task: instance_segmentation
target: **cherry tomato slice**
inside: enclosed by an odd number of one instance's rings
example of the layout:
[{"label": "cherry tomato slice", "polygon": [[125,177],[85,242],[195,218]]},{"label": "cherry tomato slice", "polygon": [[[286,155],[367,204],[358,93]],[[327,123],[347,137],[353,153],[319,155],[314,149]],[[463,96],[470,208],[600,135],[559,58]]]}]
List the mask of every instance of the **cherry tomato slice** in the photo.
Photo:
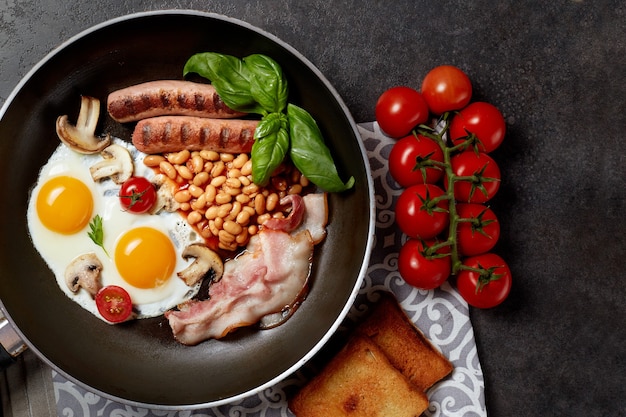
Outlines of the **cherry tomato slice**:
[{"label": "cherry tomato slice", "polygon": [[124,288],[114,285],[110,285],[100,289],[96,295],[95,298],[97,309],[104,319],[112,323],[117,323],[122,322],[128,319],[132,312],[132,304],[130,296]]},{"label": "cherry tomato slice", "polygon": [[121,187],[119,196],[121,206],[127,211],[137,214],[145,213],[151,209],[155,203],[157,198],[156,190],[153,184],[147,179],[143,177],[132,177],[124,182]]},{"label": "cherry tomato slice", "polygon": [[389,89],[382,93],[377,102],[375,109],[375,113],[376,119],[382,131],[389,136],[395,138],[400,138],[408,135],[417,125],[427,122],[429,115],[429,109],[422,95],[417,91],[409,87],[401,86],[397,86]]},{"label": "cherry tomato slice", "polygon": [[505,136],[506,127],[504,118],[502,114],[496,107],[491,104],[483,102],[474,102],[461,110],[451,121],[449,131],[450,138],[455,146],[467,138],[469,134],[474,134],[479,141],[478,148],[480,151],[488,153],[493,151],[501,145]]},{"label": "cherry tomato slice", "polygon": [[443,65],[434,68],[427,73],[423,80],[421,90],[423,97],[432,113],[440,115],[448,111],[459,110],[468,105],[471,99],[472,93],[472,85],[468,76],[460,68],[450,65]]},{"label": "cherry tomato slice", "polygon": [[450,256],[445,256],[449,251],[449,247],[445,247],[438,250],[436,255],[444,255],[428,257],[424,253],[425,248],[434,245],[436,241],[429,241],[425,242],[418,239],[409,239],[400,250],[398,260],[398,269],[401,276],[408,284],[420,289],[430,290],[438,287],[446,281],[450,274],[451,270],[451,260]]}]

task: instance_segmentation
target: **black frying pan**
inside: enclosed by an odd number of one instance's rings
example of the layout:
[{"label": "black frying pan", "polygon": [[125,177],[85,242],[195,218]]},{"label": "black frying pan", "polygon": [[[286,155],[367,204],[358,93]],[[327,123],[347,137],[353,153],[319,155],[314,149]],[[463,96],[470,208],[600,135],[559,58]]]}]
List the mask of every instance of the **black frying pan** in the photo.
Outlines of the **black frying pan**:
[{"label": "black frying pan", "polygon": [[[274,37],[242,22],[216,15],[196,12],[168,11],[138,14],[104,23],[73,38],[50,54],[28,74],[8,99],[0,114],[0,178],[4,178],[0,222],[0,299],[5,313],[21,338],[45,361],[67,377],[106,397],[140,406],[166,408],[215,406],[251,394],[284,378],[312,357],[331,336],[351,306],[366,270],[374,232],[374,209],[373,188],[366,157],[353,120],[336,92],[316,68],[292,48]],[[81,93],[105,100],[109,92],[134,83],[163,78],[181,78],[183,64],[190,55],[203,51],[215,51],[240,56],[263,52],[277,60],[288,77],[291,101],[310,111],[319,123],[343,178],[352,175],[357,179],[354,190],[329,196],[330,220],[327,239],[316,250],[309,296],[294,316],[281,326],[270,330],[242,329],[222,340],[211,340],[194,347],[183,346],[174,341],[164,317],[110,326],[85,311],[61,292],[48,268],[30,242],[26,222],[27,199],[40,168],[58,144],[54,129],[56,116],[69,113],[71,121],[76,118]],[[103,112],[101,129],[123,138],[129,138],[130,128],[112,122]]]}]

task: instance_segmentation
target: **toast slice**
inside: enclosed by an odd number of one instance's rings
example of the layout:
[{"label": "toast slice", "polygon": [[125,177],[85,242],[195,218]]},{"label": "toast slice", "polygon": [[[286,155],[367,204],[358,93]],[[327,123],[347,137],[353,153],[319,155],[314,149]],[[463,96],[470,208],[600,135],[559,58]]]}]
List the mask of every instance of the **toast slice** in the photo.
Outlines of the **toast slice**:
[{"label": "toast slice", "polygon": [[289,402],[289,408],[298,417],[390,417],[419,417],[428,406],[428,399],[424,392],[411,384],[405,376],[392,366],[383,352],[371,339],[356,334],[337,355],[326,365],[324,369],[296,394]]},{"label": "toast slice", "polygon": [[415,386],[424,391],[449,374],[454,368],[447,358],[440,353],[411,321],[392,294],[385,292],[368,317],[357,327],[357,331],[371,338],[381,349],[389,359],[390,363],[406,376]]}]

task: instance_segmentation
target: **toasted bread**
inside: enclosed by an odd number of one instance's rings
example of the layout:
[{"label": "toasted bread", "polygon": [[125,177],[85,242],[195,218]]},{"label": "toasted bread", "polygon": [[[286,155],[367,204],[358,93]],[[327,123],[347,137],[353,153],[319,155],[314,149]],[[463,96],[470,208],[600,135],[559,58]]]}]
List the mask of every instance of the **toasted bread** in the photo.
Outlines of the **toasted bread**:
[{"label": "toasted bread", "polygon": [[418,417],[428,406],[428,399],[424,392],[411,384],[405,376],[392,366],[383,352],[372,340],[364,336],[356,335],[346,345],[325,367],[325,368],[304,387],[289,402],[289,408],[298,417],[390,417]]},{"label": "toasted bread", "polygon": [[432,345],[408,317],[392,294],[384,293],[381,298],[369,316],[358,326],[357,331],[371,338],[381,349],[389,359],[390,363],[406,376],[415,386],[424,391],[449,374],[453,368],[452,364]]}]

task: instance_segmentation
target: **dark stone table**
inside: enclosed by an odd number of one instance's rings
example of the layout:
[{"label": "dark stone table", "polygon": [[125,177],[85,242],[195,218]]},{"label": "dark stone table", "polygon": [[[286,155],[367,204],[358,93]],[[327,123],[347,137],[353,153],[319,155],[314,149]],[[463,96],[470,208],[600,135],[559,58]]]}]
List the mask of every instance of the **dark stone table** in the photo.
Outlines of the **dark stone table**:
[{"label": "dark stone table", "polygon": [[626,265],[625,220],[626,137],[626,2],[617,0],[509,1],[423,1],[225,1],[157,0],[113,1],[7,0],[0,2],[0,105],[4,102],[24,74],[58,44],[86,28],[110,18],[137,11],[174,8],[188,8],[214,12],[238,18],[273,33],[306,55],[331,81],[342,96],[357,122],[374,121],[374,106],[380,92],[400,83],[418,88],[427,70],[439,64],[454,64],[464,69],[473,80],[476,100],[490,101],[501,109],[507,121],[508,137],[494,156],[501,163],[503,183],[492,205],[502,224],[503,234],[496,251],[508,260],[515,280],[510,298],[496,309],[471,312],[485,379],[487,408],[491,416],[626,416]]}]

